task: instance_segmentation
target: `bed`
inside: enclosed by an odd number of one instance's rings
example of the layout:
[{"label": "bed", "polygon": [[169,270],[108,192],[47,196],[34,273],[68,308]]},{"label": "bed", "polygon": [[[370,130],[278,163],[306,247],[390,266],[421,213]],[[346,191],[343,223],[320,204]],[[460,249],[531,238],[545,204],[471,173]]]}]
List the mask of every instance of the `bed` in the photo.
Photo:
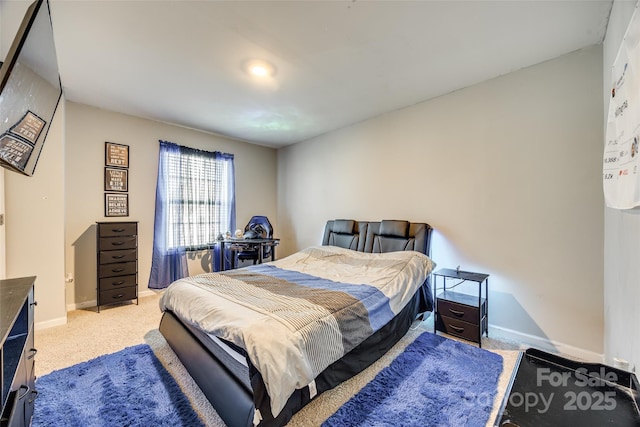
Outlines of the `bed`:
[{"label": "bed", "polygon": [[[415,319],[433,310],[433,301],[429,278],[434,265],[429,258],[432,228],[428,224],[385,220],[378,222],[347,220],[330,220],[326,225],[321,246],[311,247],[274,262],[224,272],[195,276],[175,281],[163,294],[160,305],[163,312],[159,330],[225,423],[230,426],[283,426],[298,411],[319,394],[356,375],[388,351],[407,331]],[[279,305],[286,300],[289,306]]]}]

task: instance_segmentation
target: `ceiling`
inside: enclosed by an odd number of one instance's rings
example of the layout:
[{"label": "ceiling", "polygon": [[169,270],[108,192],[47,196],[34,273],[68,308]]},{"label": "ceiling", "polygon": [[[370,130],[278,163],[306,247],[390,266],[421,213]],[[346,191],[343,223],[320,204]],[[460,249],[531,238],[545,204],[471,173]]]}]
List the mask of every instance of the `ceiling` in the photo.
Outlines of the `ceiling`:
[{"label": "ceiling", "polygon": [[[603,41],[612,0],[530,1],[127,1],[77,1],[49,0],[60,73],[66,98],[75,102],[224,135],[260,145],[279,147],[299,142],[330,131],[463,88]],[[260,80],[247,74],[242,65],[255,58],[267,60],[276,68],[274,76]]]}]

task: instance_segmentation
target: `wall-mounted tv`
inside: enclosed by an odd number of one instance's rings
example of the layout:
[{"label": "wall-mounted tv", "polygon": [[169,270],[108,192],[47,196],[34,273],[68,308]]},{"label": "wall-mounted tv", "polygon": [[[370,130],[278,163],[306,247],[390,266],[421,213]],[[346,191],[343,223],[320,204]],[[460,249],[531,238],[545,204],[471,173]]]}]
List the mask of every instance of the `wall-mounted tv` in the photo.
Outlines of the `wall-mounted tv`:
[{"label": "wall-mounted tv", "polygon": [[48,0],[36,0],[28,9],[5,60],[0,68],[0,166],[29,176],[33,175],[53,117],[62,94],[62,89],[58,69]]}]

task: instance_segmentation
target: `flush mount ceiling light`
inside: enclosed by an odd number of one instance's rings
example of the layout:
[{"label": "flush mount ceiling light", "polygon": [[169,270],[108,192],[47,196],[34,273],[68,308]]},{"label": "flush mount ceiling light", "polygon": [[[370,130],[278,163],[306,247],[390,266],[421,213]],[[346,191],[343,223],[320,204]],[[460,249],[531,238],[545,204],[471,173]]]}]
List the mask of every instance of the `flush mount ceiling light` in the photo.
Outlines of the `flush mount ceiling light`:
[{"label": "flush mount ceiling light", "polygon": [[251,60],[246,63],[245,68],[246,72],[251,75],[257,77],[270,77],[274,75],[275,69],[273,65],[266,61],[262,60]]}]

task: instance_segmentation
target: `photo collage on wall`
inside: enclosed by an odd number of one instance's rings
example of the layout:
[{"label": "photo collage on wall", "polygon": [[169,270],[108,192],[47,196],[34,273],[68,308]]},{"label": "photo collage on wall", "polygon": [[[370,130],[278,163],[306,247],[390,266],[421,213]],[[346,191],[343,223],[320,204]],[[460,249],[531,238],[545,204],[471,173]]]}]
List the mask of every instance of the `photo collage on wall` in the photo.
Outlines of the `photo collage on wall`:
[{"label": "photo collage on wall", "polygon": [[109,142],[105,142],[105,161],[104,180],[105,202],[105,217],[124,217],[129,216],[128,183],[129,161],[129,146]]}]

